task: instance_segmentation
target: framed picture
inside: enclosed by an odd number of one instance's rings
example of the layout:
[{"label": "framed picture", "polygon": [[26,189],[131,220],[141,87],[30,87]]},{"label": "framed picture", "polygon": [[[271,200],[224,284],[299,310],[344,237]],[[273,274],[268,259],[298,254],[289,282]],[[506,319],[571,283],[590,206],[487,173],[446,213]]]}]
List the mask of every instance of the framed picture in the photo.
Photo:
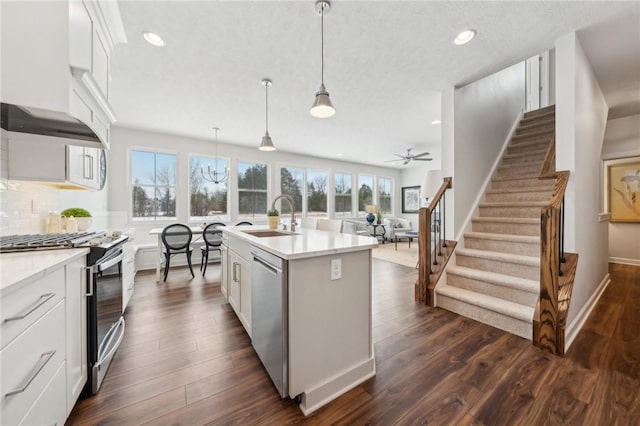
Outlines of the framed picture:
[{"label": "framed picture", "polygon": [[402,187],[402,213],[418,213],[420,206],[420,186],[413,186],[409,187]]},{"label": "framed picture", "polygon": [[618,162],[608,165],[607,170],[607,194],[609,209],[611,216],[610,221],[615,222],[640,222],[640,157],[635,157],[622,162]]}]

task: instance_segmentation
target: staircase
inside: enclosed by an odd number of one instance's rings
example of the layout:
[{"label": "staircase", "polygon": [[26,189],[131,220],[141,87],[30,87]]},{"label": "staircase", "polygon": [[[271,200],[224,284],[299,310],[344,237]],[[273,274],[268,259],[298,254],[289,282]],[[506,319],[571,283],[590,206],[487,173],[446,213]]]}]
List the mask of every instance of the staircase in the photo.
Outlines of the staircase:
[{"label": "staircase", "polygon": [[541,207],[548,205],[554,184],[553,180],[538,180],[541,167],[555,130],[555,105],[524,114],[501,160],[490,186],[478,207],[479,215],[472,219],[471,232],[465,233],[464,238],[455,249],[455,264],[450,264],[446,269],[446,283],[439,283],[435,289],[437,306],[485,323],[531,340],[534,311],[540,291],[540,227]]}]

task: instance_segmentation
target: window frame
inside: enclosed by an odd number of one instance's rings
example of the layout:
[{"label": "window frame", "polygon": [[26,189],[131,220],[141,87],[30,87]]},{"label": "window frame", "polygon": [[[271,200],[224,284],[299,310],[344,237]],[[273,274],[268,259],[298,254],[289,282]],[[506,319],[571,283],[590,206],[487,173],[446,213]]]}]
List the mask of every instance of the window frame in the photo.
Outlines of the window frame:
[{"label": "window frame", "polygon": [[[266,189],[263,191],[266,193],[267,205],[267,209],[270,209],[271,179],[271,170],[270,163],[253,160],[246,160],[236,159],[236,170],[235,177],[237,194],[237,202],[235,203],[237,208],[237,216],[238,220],[255,219],[267,219],[266,211],[261,215],[257,215],[251,216],[240,213],[240,191],[248,191],[240,188],[239,181],[240,176],[239,171],[240,164],[264,165],[266,168]],[[250,191],[255,191],[256,189]]]},{"label": "window frame", "polygon": [[[181,195],[179,190],[180,184],[180,152],[178,151],[146,146],[129,146],[127,154],[127,168],[128,204],[127,215],[129,219],[129,223],[144,224],[142,223],[158,224],[175,222],[179,215],[178,208]],[[175,216],[170,217],[166,216],[140,217],[134,216],[133,190],[134,186],[133,177],[133,153],[136,152],[154,153],[154,162],[156,154],[171,155],[175,156],[175,186],[173,187],[175,192]],[[156,173],[154,165],[154,180]],[[142,185],[148,187],[151,185]],[[157,188],[156,184],[153,188]]]},{"label": "window frame", "polygon": [[364,217],[368,214],[364,211],[360,211],[359,206],[359,193],[361,185],[360,184],[360,177],[363,176],[370,177],[372,182],[372,186],[371,203],[375,205],[377,201],[376,199],[377,191],[376,179],[377,175],[375,174],[358,173],[356,178],[357,180],[357,192],[356,203],[357,217]]},{"label": "window frame", "polygon": [[389,181],[390,183],[389,198],[389,202],[390,208],[389,212],[385,212],[380,209],[382,215],[393,216],[394,210],[394,179],[390,177],[386,176],[377,176],[376,193],[376,204],[379,208],[381,207],[380,192],[380,180],[384,179]]},{"label": "window frame", "polygon": [[[230,187],[232,179],[232,165],[231,158],[223,156],[216,157],[209,154],[205,154],[197,152],[187,152],[187,174],[186,178],[187,204],[186,219],[188,223],[198,223],[216,221],[229,221],[231,216],[230,213]],[[221,215],[201,216],[191,216],[191,160],[195,157],[211,159],[215,161],[215,159],[226,161],[229,172],[229,176],[227,180],[224,184],[226,184],[226,213]]]},{"label": "window frame", "polygon": [[[333,212],[334,218],[353,218],[357,216],[354,213],[354,199],[356,199],[355,204],[357,204],[357,200],[355,196],[354,187],[354,177],[357,176],[357,172],[337,171],[333,171],[333,187],[332,185],[333,192]],[[336,184],[336,174],[346,175],[350,176],[351,180],[350,209],[349,214],[338,214],[335,208],[337,203],[336,202],[336,194],[335,190]]]}]

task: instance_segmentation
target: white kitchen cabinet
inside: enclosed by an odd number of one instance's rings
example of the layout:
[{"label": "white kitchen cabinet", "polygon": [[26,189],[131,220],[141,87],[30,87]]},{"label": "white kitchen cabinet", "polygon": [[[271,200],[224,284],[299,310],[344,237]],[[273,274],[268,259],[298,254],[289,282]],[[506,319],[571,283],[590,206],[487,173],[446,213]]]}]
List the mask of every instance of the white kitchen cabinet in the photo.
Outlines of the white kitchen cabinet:
[{"label": "white kitchen cabinet", "polygon": [[85,258],[70,263],[65,267],[66,275],[66,383],[67,393],[65,418],[70,413],[82,390],[88,378],[87,343],[87,303]]},{"label": "white kitchen cabinet", "polygon": [[106,176],[106,171],[101,156],[105,155],[102,149],[96,148],[43,142],[43,136],[17,133],[9,140],[9,179],[42,182],[58,186],[62,189],[102,189]]},{"label": "white kitchen cabinet", "polygon": [[126,242],[123,247],[123,261],[122,265],[123,287],[123,311],[125,310],[133,294],[135,286],[135,275],[137,271],[135,261],[137,251],[132,241]]},{"label": "white kitchen cabinet", "polygon": [[221,247],[221,292],[226,299],[228,299],[228,283],[229,275],[228,248],[224,243]]},{"label": "white kitchen cabinet", "polygon": [[236,238],[230,238],[228,241],[228,247],[229,267],[227,283],[228,300],[233,308],[248,334],[251,336],[251,260],[250,245],[244,241]]},{"label": "white kitchen cabinet", "polygon": [[109,102],[110,56],[116,43],[125,43],[126,39],[117,2],[72,0],[49,2],[1,2],[1,65],[3,102],[16,105],[67,114],[80,120],[98,136],[104,148],[109,148],[109,127],[117,119]]},{"label": "white kitchen cabinet", "polygon": [[[86,256],[77,254],[56,263],[34,276],[3,287],[0,294],[2,309],[0,313],[2,348],[0,352],[0,393],[1,397],[0,424],[7,425],[63,424],[88,380],[86,290]],[[33,263],[38,266],[37,258]]]}]

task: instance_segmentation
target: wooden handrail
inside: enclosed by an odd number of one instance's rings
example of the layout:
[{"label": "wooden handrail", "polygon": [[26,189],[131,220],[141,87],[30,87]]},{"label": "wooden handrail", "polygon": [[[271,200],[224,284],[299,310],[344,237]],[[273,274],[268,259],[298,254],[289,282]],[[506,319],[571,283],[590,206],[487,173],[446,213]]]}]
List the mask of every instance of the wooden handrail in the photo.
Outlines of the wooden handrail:
[{"label": "wooden handrail", "polygon": [[[443,249],[441,245],[439,248],[437,242],[433,254],[431,250],[431,232],[433,228],[431,218],[433,213],[444,196],[446,190],[452,188],[452,177],[445,177],[440,187],[431,201],[428,207],[419,209],[419,233],[418,237],[419,243],[419,270],[418,281],[415,287],[415,299],[433,306],[433,286],[430,286],[430,282],[431,266],[435,257],[439,255],[438,251]],[[447,241],[443,236],[445,227],[439,225],[438,231],[445,243],[445,248]],[[440,218],[440,222],[444,223],[444,214]]]},{"label": "wooden handrail", "polygon": [[554,187],[548,205],[541,208],[540,249],[540,289],[539,298],[535,308],[533,330],[533,344],[553,354],[563,353],[563,337],[559,335],[559,316],[558,312],[559,298],[559,287],[561,272],[561,254],[564,235],[563,228],[563,201],[570,174],[569,171],[555,171],[551,169],[555,159],[555,134],[550,144],[540,171],[539,179],[555,179]]}]

